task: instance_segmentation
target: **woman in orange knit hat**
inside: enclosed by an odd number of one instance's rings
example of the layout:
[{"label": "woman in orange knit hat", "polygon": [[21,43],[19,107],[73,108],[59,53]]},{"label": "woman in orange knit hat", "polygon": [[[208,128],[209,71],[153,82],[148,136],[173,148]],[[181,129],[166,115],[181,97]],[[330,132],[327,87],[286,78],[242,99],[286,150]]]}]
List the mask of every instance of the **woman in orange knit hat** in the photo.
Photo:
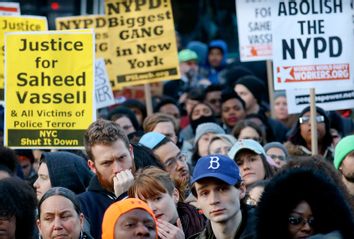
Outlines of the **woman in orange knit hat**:
[{"label": "woman in orange knit hat", "polygon": [[129,198],[117,202],[112,204],[106,211],[104,215],[102,226],[102,239],[127,239],[142,238],[157,239],[157,232],[156,219],[152,211],[147,204],[139,199],[135,198]]}]

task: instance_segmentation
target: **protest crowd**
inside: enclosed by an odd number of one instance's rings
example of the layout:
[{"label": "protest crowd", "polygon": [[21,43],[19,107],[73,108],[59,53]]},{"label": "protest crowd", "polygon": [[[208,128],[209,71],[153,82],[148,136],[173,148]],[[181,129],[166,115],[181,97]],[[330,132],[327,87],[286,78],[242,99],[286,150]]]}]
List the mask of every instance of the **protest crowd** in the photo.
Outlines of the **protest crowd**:
[{"label": "protest crowd", "polygon": [[[270,95],[265,67],[258,64],[245,64],[229,56],[228,45],[224,39],[216,38],[208,42],[182,39],[178,32],[174,32],[178,50],[175,61],[178,61],[179,79],[167,78],[160,82],[161,92],[152,96],[150,101],[126,97],[112,105],[95,110],[97,115],[79,135],[83,143],[82,147],[41,147],[52,141],[38,140],[38,145],[22,147],[11,146],[11,132],[4,136],[0,150],[0,239],[49,239],[60,238],[83,239],[130,239],[134,238],[169,239],[354,239],[354,108],[331,110],[316,105],[311,108],[308,103],[297,113],[289,114],[287,90],[272,90]],[[79,92],[72,97],[64,97],[54,104],[84,104],[90,100],[89,93],[80,88],[89,82],[88,72],[82,71],[75,81],[71,79],[53,80],[53,84],[62,87],[74,88]],[[76,117],[67,107],[64,111],[46,111],[49,118]],[[172,19],[169,12],[161,16],[157,13],[143,22],[135,22],[129,29],[156,18],[156,22]],[[34,87],[41,84],[20,76],[20,83]],[[60,125],[53,122],[41,128],[70,127],[76,124]],[[313,116],[317,124],[317,137],[313,138],[311,122]],[[19,125],[17,129],[37,127],[32,120],[31,125]],[[80,46],[74,45],[80,51],[85,49],[85,40]],[[8,128],[2,119],[0,127],[7,132]],[[27,93],[18,98],[25,102]],[[28,120],[32,114],[29,109],[26,113]],[[26,140],[26,146],[37,142]],[[21,52],[32,46],[23,45]],[[314,140],[318,153],[313,153]],[[26,98],[33,104],[42,103]],[[156,65],[167,62],[155,60]],[[43,56],[35,61],[45,61]],[[152,113],[148,110],[151,102]],[[323,9],[330,8],[327,4]]]}]

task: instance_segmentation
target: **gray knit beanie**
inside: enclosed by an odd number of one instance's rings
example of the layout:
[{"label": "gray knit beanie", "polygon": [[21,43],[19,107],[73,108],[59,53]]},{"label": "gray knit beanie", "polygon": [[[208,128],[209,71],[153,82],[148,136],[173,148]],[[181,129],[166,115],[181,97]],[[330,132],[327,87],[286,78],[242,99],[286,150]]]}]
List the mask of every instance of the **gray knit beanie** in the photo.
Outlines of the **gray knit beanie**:
[{"label": "gray knit beanie", "polygon": [[263,146],[263,147],[266,153],[270,148],[277,148],[281,149],[284,153],[286,157],[286,159],[289,159],[289,154],[287,148],[282,144],[278,142],[270,142]]},{"label": "gray knit beanie", "polygon": [[194,144],[196,144],[202,135],[203,135],[207,133],[224,134],[225,134],[225,132],[223,128],[217,124],[216,123],[206,122],[208,123],[203,123],[199,125],[198,126],[196,130],[195,138],[194,140]]}]

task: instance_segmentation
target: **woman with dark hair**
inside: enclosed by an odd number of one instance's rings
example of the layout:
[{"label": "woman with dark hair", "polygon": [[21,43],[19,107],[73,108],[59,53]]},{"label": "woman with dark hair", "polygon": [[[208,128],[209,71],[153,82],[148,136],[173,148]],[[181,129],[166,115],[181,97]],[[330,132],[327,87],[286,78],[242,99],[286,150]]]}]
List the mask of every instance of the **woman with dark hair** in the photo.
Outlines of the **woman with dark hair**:
[{"label": "woman with dark hair", "polygon": [[321,234],[327,234],[335,232],[339,237],[335,238],[351,239],[354,238],[354,221],[352,212],[346,199],[333,180],[326,175],[318,171],[316,172],[310,169],[294,168],[283,171],[273,178],[265,188],[260,201],[257,207],[257,220],[256,227],[257,239],[267,239],[271,238],[280,239],[310,238],[312,235]]},{"label": "woman with dark hair", "polygon": [[193,140],[196,133],[196,130],[199,124],[205,123],[207,122],[211,122],[215,123],[216,121],[212,107],[209,104],[201,102],[197,102],[191,109],[191,112],[189,116],[189,125],[181,131],[181,137],[186,140],[192,141]]},{"label": "woman with dark hair", "polygon": [[237,122],[232,131],[232,135],[238,140],[243,139],[251,139],[256,141],[262,145],[265,144],[266,140],[265,131],[264,131],[254,122],[250,120],[239,120],[241,121]]},{"label": "woman with dark hair", "polygon": [[223,125],[224,128],[227,133],[231,132],[233,128],[237,123],[238,122],[246,117],[245,104],[245,103],[242,99],[234,90],[230,89],[226,88],[228,89],[223,90],[221,94],[221,118]]},{"label": "woman with dark hair", "polygon": [[142,130],[141,126],[138,121],[136,116],[132,110],[128,108],[123,106],[119,106],[111,111],[108,115],[108,120],[112,121],[116,123],[124,130],[130,141],[134,143],[139,141],[139,139],[142,134]]},{"label": "woman with dark hair", "polygon": [[[295,125],[292,129],[290,133],[289,140],[284,144],[288,150],[290,156],[311,156],[311,148],[312,140],[311,133],[310,112],[310,108],[308,105],[300,114],[298,120]],[[331,162],[333,161],[333,150],[331,146],[332,142],[332,138],[330,130],[330,122],[328,117],[323,109],[319,107],[316,107],[317,117],[316,115],[317,126],[317,130],[318,138],[317,136],[318,146],[318,151],[320,155]]]},{"label": "woman with dark hair", "polygon": [[294,158],[289,161],[285,164],[283,168],[284,170],[292,168],[307,168],[312,170],[316,172],[318,171],[325,174],[332,179],[333,179],[338,188],[342,191],[350,204],[351,207],[354,211],[354,196],[351,196],[348,191],[347,188],[343,182],[341,175],[333,166],[333,164],[325,160],[324,161],[322,156],[303,156],[305,157],[300,157]]},{"label": "woman with dark hair", "polygon": [[[229,151],[228,156],[236,162],[239,167],[241,176],[244,182],[247,189],[253,184],[261,180],[270,179],[274,175],[275,169],[275,164],[271,159],[267,158],[266,154],[263,148],[259,143],[254,140],[250,139],[245,139],[241,140],[238,140]],[[273,165],[270,164],[272,161]]]},{"label": "woman with dark hair", "polygon": [[32,239],[34,231],[35,225],[35,211],[37,202],[36,200],[36,196],[32,188],[25,182],[18,178],[11,177],[0,180],[0,238],[11,239]]},{"label": "woman with dark hair", "polygon": [[139,124],[142,125],[144,120],[147,116],[147,113],[145,104],[138,100],[134,99],[128,99],[122,103],[122,106],[129,108],[135,115]]},{"label": "woman with dark hair", "polygon": [[38,218],[37,223],[40,234],[42,239],[62,238],[81,239],[88,239],[93,238],[83,231],[84,216],[81,210],[79,201],[77,200],[76,196],[73,192],[68,189],[61,187],[54,187],[47,191],[43,196],[39,202],[38,207]]}]

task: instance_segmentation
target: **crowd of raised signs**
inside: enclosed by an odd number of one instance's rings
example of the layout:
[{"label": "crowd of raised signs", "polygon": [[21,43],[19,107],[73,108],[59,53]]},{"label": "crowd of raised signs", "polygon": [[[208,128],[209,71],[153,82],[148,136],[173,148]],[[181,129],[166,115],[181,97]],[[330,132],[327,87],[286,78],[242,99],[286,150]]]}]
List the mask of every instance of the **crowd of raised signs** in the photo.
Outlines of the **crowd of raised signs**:
[{"label": "crowd of raised signs", "polygon": [[[259,64],[244,64],[228,59],[227,44],[221,40],[214,40],[207,44],[200,42],[191,42],[178,53],[181,76],[180,80],[164,81],[163,94],[153,97],[154,114],[147,115],[145,102],[130,98],[121,104],[100,110],[100,117],[88,127],[84,136],[85,150],[33,150],[29,149],[13,150],[2,145],[0,150],[0,238],[15,239],[48,238],[87,238],[104,239],[159,238],[163,239],[208,238],[226,239],[235,238],[282,239],[309,238],[354,239],[354,124],[351,109],[330,112],[316,106],[317,138],[312,138],[310,108],[305,106],[300,114],[288,115],[286,94],[283,90],[274,92],[274,106],[268,103],[268,90],[263,67]],[[312,155],[312,140],[317,140],[318,155]]]}]

